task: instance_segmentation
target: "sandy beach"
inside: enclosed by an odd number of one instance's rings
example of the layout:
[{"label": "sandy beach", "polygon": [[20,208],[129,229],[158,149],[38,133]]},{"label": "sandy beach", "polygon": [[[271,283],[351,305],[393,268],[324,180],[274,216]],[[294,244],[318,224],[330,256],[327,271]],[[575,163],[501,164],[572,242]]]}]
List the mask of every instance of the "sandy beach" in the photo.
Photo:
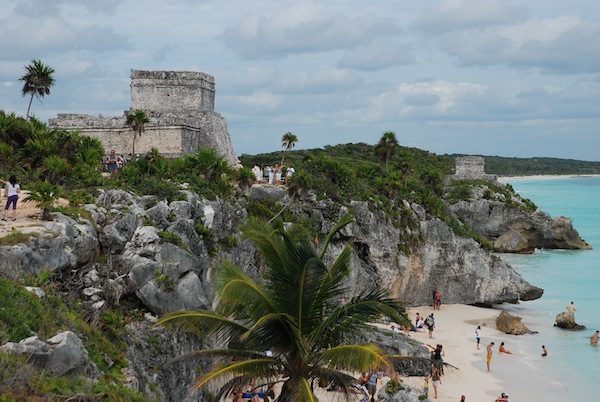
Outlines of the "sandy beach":
[{"label": "sandy beach", "polygon": [[[456,402],[460,400],[461,395],[465,395],[467,401],[493,401],[503,392],[511,393],[504,388],[499,374],[510,368],[512,356],[506,355],[499,356],[498,349],[500,342],[505,341],[510,351],[510,337],[496,329],[495,320],[501,310],[484,308],[456,304],[454,305],[443,305],[439,311],[435,311],[434,315],[436,324],[432,339],[428,338],[428,333],[410,333],[412,337],[432,346],[441,344],[445,353],[444,362],[457,368],[445,367],[445,374],[442,378],[442,383],[438,389],[438,402]],[[492,371],[488,373],[486,366],[486,347],[491,341],[495,342],[491,367]],[[408,312],[413,321],[417,312],[427,315],[434,311],[431,306],[410,308]],[[419,388],[423,387],[423,377],[404,377],[403,381],[408,384]],[[482,336],[480,350],[476,346],[475,329],[479,324],[482,329]],[[430,398],[433,399],[433,389],[430,383]]]},{"label": "sandy beach", "polygon": [[576,175],[572,174],[570,175],[541,175],[519,176],[501,176],[497,178],[498,181],[503,183],[512,181],[531,180],[545,180],[554,179],[575,178],[596,177],[600,177],[600,174],[588,174]]}]

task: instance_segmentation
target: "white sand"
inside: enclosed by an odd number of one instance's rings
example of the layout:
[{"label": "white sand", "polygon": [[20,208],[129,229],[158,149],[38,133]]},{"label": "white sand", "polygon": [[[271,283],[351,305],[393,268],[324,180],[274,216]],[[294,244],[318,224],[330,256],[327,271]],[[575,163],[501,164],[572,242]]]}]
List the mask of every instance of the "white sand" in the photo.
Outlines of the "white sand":
[{"label": "white sand", "polygon": [[[461,395],[466,395],[466,402],[492,402],[503,392],[507,392],[513,401],[531,400],[520,397],[527,385],[518,355],[500,355],[498,347],[502,341],[506,342],[507,350],[511,350],[511,342],[515,338],[496,330],[495,321],[501,310],[476,307],[458,304],[450,305],[442,305],[440,310],[434,312],[431,306],[415,307],[407,311],[413,323],[417,312],[425,316],[433,312],[436,324],[432,340],[428,336],[428,332],[411,332],[410,337],[433,347],[442,343],[445,354],[444,361],[457,369],[446,366],[442,382],[438,389],[438,398],[434,399],[434,393],[431,380],[429,386],[429,396],[431,400],[442,402],[459,402]],[[424,377],[400,377],[404,383],[422,390]],[[341,401],[339,394],[317,390],[317,396],[324,401]],[[486,345],[493,341],[494,342],[491,372],[487,373],[486,360]],[[482,338],[479,351],[476,347],[475,330],[478,324],[482,326]],[[383,387],[389,378],[385,376],[379,387]],[[512,384],[509,390],[504,387],[502,382]],[[389,325],[377,325],[381,327],[390,328]],[[404,336],[403,332],[397,336]]]},{"label": "white sand", "polygon": [[[503,388],[497,372],[502,372],[510,367],[513,356],[498,354],[498,347],[501,341],[510,342],[507,335],[497,330],[495,324],[495,319],[501,311],[497,310],[456,304],[454,305],[442,305],[440,310],[434,312],[436,324],[432,340],[428,336],[428,332],[418,333],[411,332],[411,336],[420,341],[434,347],[438,344],[442,344],[445,354],[443,361],[457,368],[445,367],[445,374],[442,378],[442,383],[438,388],[438,402],[459,402],[461,395],[465,395],[467,401],[492,401],[499,396],[501,392],[509,392]],[[491,341],[495,342],[490,374],[486,371],[486,347]],[[433,312],[432,306],[423,307],[411,308],[408,312],[413,322],[416,312],[426,316]],[[423,383],[423,377],[403,377],[403,382],[422,389]],[[475,328],[480,324],[482,328],[482,338],[479,351],[476,347]],[[434,395],[431,382],[429,395],[432,400]]]},{"label": "white sand", "polygon": [[497,178],[498,181],[503,183],[512,181],[533,180],[545,180],[552,179],[575,178],[596,177],[600,176],[599,174],[584,174],[578,175],[572,174],[570,175],[542,175],[520,176],[502,176]]}]

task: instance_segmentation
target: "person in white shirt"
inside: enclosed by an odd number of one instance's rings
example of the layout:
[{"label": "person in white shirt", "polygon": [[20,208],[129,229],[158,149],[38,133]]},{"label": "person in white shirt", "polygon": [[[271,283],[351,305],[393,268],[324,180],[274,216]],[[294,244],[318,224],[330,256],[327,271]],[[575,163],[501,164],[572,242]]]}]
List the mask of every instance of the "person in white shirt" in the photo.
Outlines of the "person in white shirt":
[{"label": "person in white shirt", "polygon": [[16,175],[11,175],[8,181],[5,181],[0,179],[0,183],[5,184],[7,188],[7,200],[5,208],[5,212],[3,220],[6,221],[8,220],[8,211],[11,204],[13,205],[13,209],[12,220],[15,221],[16,219],[16,212],[17,202],[19,197],[20,191],[20,186],[17,181]]}]

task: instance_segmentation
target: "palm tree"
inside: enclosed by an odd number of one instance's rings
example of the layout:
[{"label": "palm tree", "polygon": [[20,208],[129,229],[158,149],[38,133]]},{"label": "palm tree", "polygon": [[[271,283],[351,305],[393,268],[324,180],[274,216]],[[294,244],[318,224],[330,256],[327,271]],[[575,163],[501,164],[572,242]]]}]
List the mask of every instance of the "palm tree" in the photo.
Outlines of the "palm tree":
[{"label": "palm tree", "polygon": [[319,252],[307,239],[298,243],[284,228],[280,220],[274,226],[253,217],[243,228],[243,237],[254,242],[266,265],[262,280],[253,279],[237,266],[227,261],[222,261],[215,271],[214,278],[219,301],[214,310],[186,311],[175,312],[162,317],[158,323],[181,329],[200,332],[202,336],[215,335],[220,343],[217,348],[200,350],[198,354],[216,358],[218,363],[198,378],[193,386],[193,391],[212,383],[221,387],[212,400],[217,401],[232,394],[242,384],[252,378],[260,379],[267,385],[282,382],[281,392],[275,401],[316,401],[313,389],[316,384],[333,384],[349,394],[351,378],[341,370],[359,371],[381,367],[389,367],[388,357],[374,344],[350,344],[355,336],[374,329],[371,324],[380,314],[398,322],[407,322],[401,302],[389,297],[389,293],[378,289],[356,295],[344,304],[343,297],[349,293],[347,285],[353,248],[348,244],[331,265],[327,266],[323,260],[328,244],[337,232],[353,220],[347,213],[327,236]]},{"label": "palm tree", "polygon": [[389,162],[394,155],[399,145],[395,133],[391,131],[386,131],[388,132],[384,132],[381,138],[375,148],[376,153],[382,162],[385,162],[387,171],[389,166]]},{"label": "palm tree", "polygon": [[135,145],[136,137],[140,137],[145,131],[145,124],[150,121],[145,111],[138,109],[136,109],[127,115],[126,122],[132,129],[134,134],[133,137],[132,153],[132,157],[135,157]]},{"label": "palm tree", "polygon": [[51,210],[54,205],[63,194],[62,188],[58,186],[53,185],[47,181],[32,182],[29,187],[29,195],[24,198],[24,202],[34,201],[38,207],[42,209],[42,219],[48,221],[52,220]]},{"label": "palm tree", "polygon": [[26,119],[28,120],[33,98],[36,95],[40,100],[46,95],[50,95],[50,88],[55,84],[53,75],[56,71],[52,68],[44,64],[39,60],[33,59],[29,65],[23,66],[28,72],[18,80],[23,81],[22,96],[29,94],[31,95],[26,115]]},{"label": "palm tree", "polygon": [[290,132],[286,132],[282,137],[282,146],[284,149],[282,158],[280,166],[284,166],[283,165],[285,155],[285,152],[289,149],[295,148],[294,147],[296,142],[298,142],[298,139],[296,135]]}]

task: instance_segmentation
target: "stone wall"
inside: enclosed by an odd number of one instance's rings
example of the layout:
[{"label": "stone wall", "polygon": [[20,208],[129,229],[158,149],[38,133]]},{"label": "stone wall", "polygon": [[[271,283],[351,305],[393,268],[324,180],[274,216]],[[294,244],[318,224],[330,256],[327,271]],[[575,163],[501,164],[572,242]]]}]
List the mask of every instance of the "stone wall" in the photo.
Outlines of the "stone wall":
[{"label": "stone wall", "polygon": [[204,73],[189,71],[180,72],[168,71],[153,71],[131,70],[131,97],[132,109],[139,109],[158,114],[165,113],[175,113],[181,115],[214,111],[215,89],[214,77]]},{"label": "stone wall", "polygon": [[476,156],[462,156],[460,157],[456,157],[455,162],[455,174],[450,178],[460,180],[484,180],[494,182],[498,179],[495,175],[485,174],[485,161],[484,157]]},{"label": "stone wall", "polygon": [[[178,156],[183,154],[194,153],[201,147],[214,148],[217,154],[222,156],[232,165],[236,164],[237,158],[228,130],[226,120],[218,113],[214,112],[215,85],[213,76],[199,72],[149,71],[131,70],[131,87],[132,109],[140,109],[146,112],[150,120],[145,126],[145,133],[136,139],[135,150],[137,154],[144,154],[156,147],[162,155],[169,156]],[[82,134],[99,139],[102,143],[107,154],[113,149],[119,154],[127,155],[132,152],[133,138],[133,131],[126,123],[126,117],[129,111],[125,111],[122,117],[113,117],[95,116],[80,114],[58,114],[57,118],[49,120],[49,127],[53,129],[80,130]]]}]

